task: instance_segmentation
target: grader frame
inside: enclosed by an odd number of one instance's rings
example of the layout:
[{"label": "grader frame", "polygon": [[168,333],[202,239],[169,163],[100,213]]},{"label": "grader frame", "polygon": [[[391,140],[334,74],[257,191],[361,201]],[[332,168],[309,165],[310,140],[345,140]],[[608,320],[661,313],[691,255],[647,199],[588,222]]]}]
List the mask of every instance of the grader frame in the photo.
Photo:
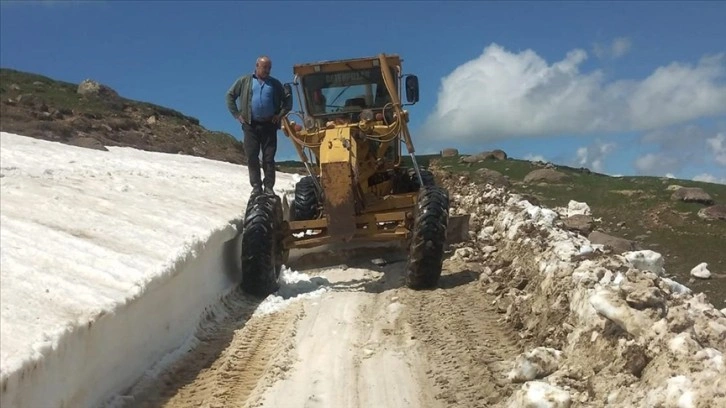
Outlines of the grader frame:
[{"label": "grader frame", "polygon": [[[418,77],[402,71],[402,59],[397,55],[380,54],[374,57],[325,61],[293,65],[294,84],[300,110],[288,113],[281,121],[281,128],[294,146],[308,174],[295,185],[295,197],[290,204],[286,198],[260,196],[250,199],[245,217],[242,251],[243,286],[250,292],[265,295],[274,290],[282,264],[287,262],[290,250],[313,248],[335,243],[376,242],[398,242],[408,249],[405,284],[414,290],[437,286],[441,271],[449,221],[449,196],[445,189],[436,185],[433,174],[418,165],[408,124],[409,114],[401,100],[404,92],[409,105],[419,101]],[[402,150],[404,144],[410,157],[411,167],[404,165]],[[285,83],[286,90],[292,98],[292,86]],[[292,120],[297,115],[301,122]]]},{"label": "grader frame", "polygon": [[[308,248],[332,242],[362,239],[378,241],[399,240],[409,238],[417,191],[396,191],[394,184],[400,179],[401,157],[401,137],[405,141],[417,180],[422,184],[420,170],[416,160],[415,151],[407,125],[409,113],[401,108],[402,85],[401,78],[405,78],[408,102],[412,104],[418,102],[418,81],[415,75],[402,76],[401,71],[401,60],[398,55],[380,55],[376,57],[298,64],[293,67],[297,96],[303,110],[302,126],[290,120],[291,113],[282,122],[283,133],[290,138],[319,193],[322,210],[315,219],[288,221],[289,233],[284,245],[290,248]],[[340,106],[329,100],[330,105],[320,107],[317,98],[336,93],[342,95],[347,92],[350,97]],[[317,235],[307,236],[300,233],[313,230],[320,231]],[[364,92],[360,95],[350,93],[350,88]]]}]

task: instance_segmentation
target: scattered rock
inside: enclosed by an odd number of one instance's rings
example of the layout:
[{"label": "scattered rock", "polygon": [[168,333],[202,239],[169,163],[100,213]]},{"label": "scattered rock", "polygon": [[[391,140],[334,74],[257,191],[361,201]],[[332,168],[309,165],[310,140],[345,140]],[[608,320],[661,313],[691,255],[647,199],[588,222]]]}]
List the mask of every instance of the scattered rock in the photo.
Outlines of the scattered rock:
[{"label": "scattered rock", "polygon": [[624,286],[623,289],[627,291],[626,300],[629,306],[639,310],[643,310],[647,308],[656,308],[660,309],[663,308],[665,302],[661,291],[656,287],[635,287],[628,290],[628,286]]},{"label": "scattered rock", "polygon": [[546,347],[538,347],[530,351],[519,355],[513,364],[513,369],[509,372],[508,377],[512,382],[523,382],[542,378],[549,375],[558,369],[561,352],[555,349]]},{"label": "scattered rock", "polygon": [[624,252],[623,255],[630,263],[635,268],[645,271],[649,271],[654,273],[659,276],[664,275],[664,261],[661,254],[651,250],[643,250],[639,251]]},{"label": "scattered rock", "polygon": [[709,279],[711,276],[711,272],[707,269],[708,264],[704,262],[702,262],[691,270],[690,273],[691,276],[702,279]]},{"label": "scattered rock", "polygon": [[665,189],[668,191],[676,191],[682,188],[684,188],[683,186],[672,184],[674,185],[670,185]]},{"label": "scattered rock", "polygon": [[490,183],[497,186],[504,186],[508,187],[512,185],[507,178],[498,171],[485,168],[480,168],[474,172],[482,178],[484,183]]},{"label": "scattered rock", "polygon": [[577,214],[569,217],[564,220],[564,227],[571,231],[575,231],[579,233],[584,236],[588,236],[592,231],[594,227],[594,221],[592,217],[588,215]]},{"label": "scattered rock", "polygon": [[77,93],[83,95],[92,95],[110,97],[118,97],[117,92],[111,88],[96,81],[90,79],[86,79],[80,83],[77,89]]},{"label": "scattered rock", "polygon": [[624,238],[616,237],[606,234],[603,232],[596,230],[589,234],[588,238],[593,244],[602,245],[610,248],[616,253],[621,253],[636,250],[635,245],[633,242]]},{"label": "scattered rock", "polygon": [[569,392],[558,387],[542,381],[531,381],[524,384],[509,400],[508,407],[527,408],[569,408],[572,404],[572,399]]},{"label": "scattered rock", "polygon": [[10,89],[15,91],[19,91],[21,89],[20,86],[14,83],[10,85]]},{"label": "scattered rock", "polygon": [[722,204],[717,204],[702,209],[698,211],[698,216],[706,220],[726,220],[726,205]]},{"label": "scattered rock", "polygon": [[459,155],[459,153],[457,149],[453,148],[446,148],[441,151],[441,157],[455,157]]},{"label": "scattered rock", "polygon": [[146,121],[147,124],[152,125],[156,123],[157,123],[158,119],[157,119],[156,115],[151,115],[153,116],[149,116]]},{"label": "scattered rock", "polygon": [[68,142],[68,144],[80,147],[88,148],[97,150],[108,151],[108,149],[97,139],[92,137],[82,136],[77,136],[72,138]]},{"label": "scattered rock", "polygon": [[591,210],[588,204],[583,202],[579,202],[574,200],[569,200],[566,212],[566,216],[581,215],[591,215]]},{"label": "scattered rock", "polygon": [[526,183],[539,181],[546,182],[551,182],[555,183],[563,181],[570,178],[565,174],[556,170],[550,169],[538,169],[534,170],[528,174],[523,178]]},{"label": "scattered rock", "polygon": [[377,266],[385,266],[387,263],[385,259],[381,258],[376,258],[371,260],[372,263]]},{"label": "scattered rock", "polygon": [[674,192],[671,196],[671,200],[680,200],[686,202],[696,202],[709,205],[713,204],[713,198],[701,188],[697,187],[682,187]]}]

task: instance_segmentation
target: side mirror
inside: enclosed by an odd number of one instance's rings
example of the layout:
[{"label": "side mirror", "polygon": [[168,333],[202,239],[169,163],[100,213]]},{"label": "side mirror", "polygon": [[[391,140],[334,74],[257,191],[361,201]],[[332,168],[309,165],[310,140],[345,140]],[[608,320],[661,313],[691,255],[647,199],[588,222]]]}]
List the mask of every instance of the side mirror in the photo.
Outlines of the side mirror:
[{"label": "side mirror", "polygon": [[419,88],[418,79],[416,75],[407,75],[405,81],[406,96],[408,103],[414,104],[419,101]]},{"label": "side mirror", "polygon": [[284,83],[283,86],[285,97],[285,108],[289,111],[291,111],[293,107],[293,95],[292,88],[290,84],[291,83]]}]

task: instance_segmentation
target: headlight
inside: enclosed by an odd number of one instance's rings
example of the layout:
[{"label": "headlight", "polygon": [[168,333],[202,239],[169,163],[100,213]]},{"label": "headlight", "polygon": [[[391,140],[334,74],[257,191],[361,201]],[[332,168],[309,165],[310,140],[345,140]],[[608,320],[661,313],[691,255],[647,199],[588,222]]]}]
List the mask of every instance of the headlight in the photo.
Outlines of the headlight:
[{"label": "headlight", "polygon": [[374,115],[372,110],[368,109],[364,109],[366,110],[361,111],[360,115],[360,119],[364,121],[371,121],[374,119]]},{"label": "headlight", "polygon": [[312,129],[315,125],[314,119],[312,117],[308,116],[307,115],[304,119],[304,124],[307,130]]}]

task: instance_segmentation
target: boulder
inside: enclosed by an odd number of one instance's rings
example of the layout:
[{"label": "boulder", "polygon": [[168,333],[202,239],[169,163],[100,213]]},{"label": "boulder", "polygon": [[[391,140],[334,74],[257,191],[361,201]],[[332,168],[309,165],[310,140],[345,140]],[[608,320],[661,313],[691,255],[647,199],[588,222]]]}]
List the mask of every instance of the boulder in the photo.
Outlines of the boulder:
[{"label": "boulder", "polygon": [[441,151],[441,157],[455,157],[459,155],[459,153],[457,149],[453,148],[446,148]]},{"label": "boulder", "polygon": [[671,200],[680,200],[686,202],[696,202],[709,205],[714,203],[712,197],[701,188],[697,187],[683,187],[676,190],[671,196]]},{"label": "boulder", "polygon": [[596,230],[592,232],[588,235],[588,238],[592,244],[603,245],[612,249],[614,253],[620,254],[624,252],[634,251],[636,250],[635,245],[632,241],[623,238],[617,237],[612,236]]},{"label": "boulder", "polygon": [[709,220],[726,220],[726,205],[722,204],[717,204],[702,209],[698,212],[698,216],[704,219]]},{"label": "boulder", "polygon": [[475,173],[481,178],[484,183],[489,183],[493,185],[500,186],[504,186],[509,187],[511,184],[507,178],[499,172],[494,170],[485,168],[482,168],[475,171]]},{"label": "boulder", "polygon": [[472,156],[468,156],[462,157],[461,156],[460,161],[466,163],[476,163],[480,161],[481,161],[481,159],[479,155],[470,155]]},{"label": "boulder", "polygon": [[569,177],[565,174],[556,170],[550,169],[538,169],[534,170],[528,174],[524,178],[524,182],[535,182],[539,181],[548,182],[552,182],[557,183],[565,180]]},{"label": "boulder", "polygon": [[588,236],[592,231],[594,225],[594,221],[592,217],[588,215],[581,214],[577,214],[569,217],[564,220],[564,226],[567,230],[579,232],[582,236]]}]

